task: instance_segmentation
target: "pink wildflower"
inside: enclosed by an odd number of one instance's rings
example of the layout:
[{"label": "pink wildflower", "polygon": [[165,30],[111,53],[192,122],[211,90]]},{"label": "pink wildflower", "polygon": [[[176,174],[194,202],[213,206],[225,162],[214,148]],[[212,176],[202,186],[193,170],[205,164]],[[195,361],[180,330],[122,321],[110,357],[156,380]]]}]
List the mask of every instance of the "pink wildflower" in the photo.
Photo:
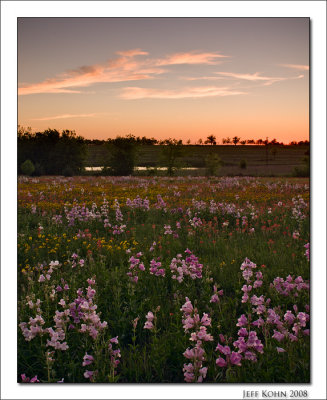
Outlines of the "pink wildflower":
[{"label": "pink wildflower", "polygon": [[216,363],[219,367],[223,367],[227,366],[227,362],[220,356],[219,357],[216,361]]},{"label": "pink wildflower", "polygon": [[248,321],[245,315],[243,314],[239,317],[238,321],[239,322],[235,325],[239,327],[246,326],[248,323]]},{"label": "pink wildflower", "polygon": [[234,352],[232,352],[232,354],[230,356],[230,360],[231,364],[232,364],[236,365],[241,366],[241,363],[240,362],[242,358],[242,355],[238,353]]},{"label": "pink wildflower", "polygon": [[148,329],[150,330],[154,328],[154,326],[153,322],[156,318],[154,314],[150,311],[149,311],[146,316],[147,321],[145,322],[144,329]]},{"label": "pink wildflower", "polygon": [[91,371],[87,370],[84,373],[84,377],[91,380],[92,381],[94,377],[95,373],[95,371]]},{"label": "pink wildflower", "polygon": [[93,356],[89,355],[86,353],[84,356],[82,366],[86,366],[92,364],[92,363],[94,360]]},{"label": "pink wildflower", "polygon": [[279,342],[280,342],[284,339],[285,335],[284,335],[278,331],[274,330],[274,335],[271,337],[277,340]]}]

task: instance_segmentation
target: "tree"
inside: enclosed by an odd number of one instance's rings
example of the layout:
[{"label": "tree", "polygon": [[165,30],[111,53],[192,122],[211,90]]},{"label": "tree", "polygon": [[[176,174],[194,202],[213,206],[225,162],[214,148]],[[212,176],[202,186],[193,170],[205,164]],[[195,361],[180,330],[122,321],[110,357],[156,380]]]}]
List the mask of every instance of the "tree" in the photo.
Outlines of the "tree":
[{"label": "tree", "polygon": [[201,145],[203,144],[203,140],[201,138],[198,140],[198,144]]},{"label": "tree", "polygon": [[135,139],[137,143],[137,144],[148,145],[153,145],[158,143],[158,141],[154,138],[146,138],[144,135],[141,139],[140,137],[135,138]]},{"label": "tree", "polygon": [[246,140],[243,140],[239,142],[241,143],[239,144],[246,145]]},{"label": "tree", "polygon": [[25,136],[30,136],[32,133],[32,129],[33,128],[29,127],[26,128],[20,125],[18,125],[17,133],[18,135],[18,139],[20,139],[24,137]]},{"label": "tree", "polygon": [[[31,133],[30,129],[25,130],[24,128],[18,127],[18,167],[21,168],[22,162],[28,159],[35,165],[35,170],[34,174],[38,175],[45,174],[52,174],[54,175],[63,174],[63,170],[69,168],[74,175],[82,171],[86,154],[86,148],[84,139],[73,131],[65,130],[61,133],[55,129],[48,129],[42,132]],[[18,172],[22,172],[20,168]]]},{"label": "tree", "polygon": [[82,137],[77,135],[75,131],[63,130],[53,152],[53,157],[54,173],[57,173],[69,176],[73,175],[80,174],[84,168],[84,162],[86,154],[86,145]]},{"label": "tree", "polygon": [[209,144],[210,143],[212,145],[216,145],[216,137],[214,135],[210,135],[207,137],[207,141],[206,139],[205,144]]},{"label": "tree", "polygon": [[231,140],[228,136],[227,138],[223,138],[222,142],[224,143],[222,144],[230,144],[231,142]]},{"label": "tree", "polygon": [[164,140],[160,142],[161,147],[162,145],[161,152],[161,158],[164,164],[167,168],[167,173],[170,177],[171,176],[173,175],[176,169],[176,164],[177,158],[182,156],[183,152],[183,149],[182,140],[178,140],[169,138]]},{"label": "tree", "polygon": [[239,144],[240,139],[241,138],[236,136],[234,138],[233,136],[232,142],[235,144],[233,145],[237,145],[238,142]]},{"label": "tree", "polygon": [[255,140],[253,139],[248,139],[247,142],[247,144],[255,144]]},{"label": "tree", "polygon": [[114,139],[108,139],[108,145],[107,143],[109,154],[108,165],[112,174],[120,176],[129,175],[133,174],[136,159],[137,147],[137,141],[134,135],[129,135],[125,137],[118,136]]}]

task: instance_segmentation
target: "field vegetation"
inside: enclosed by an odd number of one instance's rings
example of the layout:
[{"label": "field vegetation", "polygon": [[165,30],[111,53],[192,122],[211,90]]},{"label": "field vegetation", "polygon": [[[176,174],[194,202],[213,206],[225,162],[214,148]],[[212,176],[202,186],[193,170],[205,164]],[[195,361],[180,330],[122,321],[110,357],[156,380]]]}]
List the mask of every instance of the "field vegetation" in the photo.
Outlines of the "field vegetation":
[{"label": "field vegetation", "polygon": [[[309,233],[309,180],[305,178],[197,177],[67,177],[59,176],[33,177],[19,176],[18,182],[18,382],[81,383],[85,382],[154,383],[208,382],[223,383],[310,383]],[[242,153],[239,159],[246,159],[248,170],[252,159]],[[233,150],[248,151],[247,147],[233,146]],[[251,148],[254,157],[262,157]]]}]

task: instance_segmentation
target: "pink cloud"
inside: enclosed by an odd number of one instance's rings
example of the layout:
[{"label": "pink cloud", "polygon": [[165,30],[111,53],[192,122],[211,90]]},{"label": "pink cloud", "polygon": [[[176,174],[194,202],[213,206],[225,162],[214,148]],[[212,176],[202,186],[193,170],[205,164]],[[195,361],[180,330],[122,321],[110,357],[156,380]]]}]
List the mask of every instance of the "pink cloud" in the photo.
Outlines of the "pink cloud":
[{"label": "pink cloud", "polygon": [[198,87],[186,88],[179,90],[167,90],[148,88],[132,87],[128,87],[124,89],[120,97],[129,100],[150,98],[153,99],[174,99],[193,98],[197,98],[223,96],[241,95],[246,94],[246,92],[236,91],[231,89],[227,87],[220,87],[211,86],[207,87]]},{"label": "pink cloud", "polygon": [[290,64],[278,64],[281,66],[294,69],[299,70],[308,71],[310,66],[306,65]]},{"label": "pink cloud", "polygon": [[140,55],[148,55],[149,53],[140,49],[130,49],[132,50],[122,51],[118,51],[115,53],[122,56],[131,57],[132,57]]},{"label": "pink cloud", "polygon": [[36,85],[26,86],[18,88],[18,95],[27,95],[31,94],[48,93],[52,94],[57,93],[81,93],[81,91],[77,90],[73,90],[57,88],[54,88],[49,85],[48,85],[34,84]]},{"label": "pink cloud", "polygon": [[97,114],[94,113],[92,114],[63,114],[55,116],[49,117],[35,118],[31,120],[38,121],[54,120],[61,119],[74,118],[89,117],[93,117]]},{"label": "pink cloud", "polygon": [[223,77],[211,76],[202,76],[200,77],[181,77],[180,79],[189,81],[204,80],[219,80],[224,79]]},{"label": "pink cloud", "polygon": [[216,59],[225,58],[229,56],[222,55],[216,52],[209,52],[205,53],[195,52],[187,52],[185,53],[179,53],[173,54],[163,59],[157,60],[157,65],[168,65],[191,64],[207,64],[211,65],[221,63]]},{"label": "pink cloud", "polygon": [[109,60],[104,64],[97,64],[89,66],[83,66],[76,69],[67,71],[55,77],[38,83],[26,84],[21,84],[18,90],[18,95],[24,95],[42,93],[82,93],[77,88],[87,87],[97,83],[123,82],[154,79],[158,75],[163,74],[167,70],[159,67],[180,64],[213,64],[217,63],[216,59],[224,56],[217,53],[201,53],[197,52],[181,53],[174,54],[162,59],[140,58],[138,57],[148,55],[148,53],[139,49],[117,52],[118,56],[114,59]]},{"label": "pink cloud", "polygon": [[217,72],[217,74],[227,77],[232,78],[243,80],[251,81],[255,82],[260,81],[264,82],[264,85],[271,85],[274,83],[291,79],[300,79],[304,77],[305,76],[301,75],[294,77],[273,77],[261,76],[258,72],[251,74],[238,73],[226,72]]}]

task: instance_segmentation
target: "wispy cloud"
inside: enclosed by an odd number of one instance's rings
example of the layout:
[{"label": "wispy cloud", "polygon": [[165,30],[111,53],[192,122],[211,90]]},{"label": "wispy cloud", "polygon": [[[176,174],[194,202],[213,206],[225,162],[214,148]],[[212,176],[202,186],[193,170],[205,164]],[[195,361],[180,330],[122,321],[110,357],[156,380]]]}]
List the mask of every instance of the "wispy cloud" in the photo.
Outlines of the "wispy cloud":
[{"label": "wispy cloud", "polygon": [[281,66],[294,69],[298,70],[307,71],[309,70],[309,66],[307,65],[290,64],[278,64]]},{"label": "wispy cloud", "polygon": [[194,52],[178,53],[170,55],[165,58],[156,60],[156,65],[165,65],[194,64],[201,64],[214,65],[222,63],[219,59],[229,57],[216,52],[208,52],[204,53],[198,52],[192,51]]},{"label": "wispy cloud", "polygon": [[261,76],[258,72],[251,74],[238,73],[226,72],[217,72],[217,74],[227,77],[243,80],[251,81],[255,82],[260,81],[264,82],[264,85],[271,85],[274,83],[287,80],[294,79],[300,79],[304,77],[305,76],[301,75],[294,77],[275,77]]},{"label": "wispy cloud", "polygon": [[223,77],[211,76],[201,76],[199,77],[180,77],[181,80],[193,81],[202,80],[220,80],[224,79]]},{"label": "wispy cloud", "polygon": [[108,61],[104,64],[97,64],[89,66],[83,66],[76,69],[67,71],[55,77],[38,83],[28,84],[21,84],[18,90],[18,95],[25,95],[43,93],[81,93],[81,90],[77,89],[100,83],[122,82],[154,79],[158,75],[162,74],[167,71],[164,67],[183,64],[206,64],[210,65],[219,63],[218,59],[228,57],[218,53],[198,52],[177,53],[161,58],[143,58],[149,54],[141,49],[134,49],[130,50],[117,52],[118,57]]},{"label": "wispy cloud", "polygon": [[31,120],[37,121],[41,121],[54,120],[60,119],[77,118],[92,117],[96,116],[96,113],[92,113],[94,114],[63,114],[49,117],[35,118]]},{"label": "wispy cloud", "polygon": [[210,86],[208,87],[198,87],[186,88],[179,90],[166,90],[150,88],[130,87],[123,89],[123,92],[120,97],[124,99],[132,100],[137,99],[144,99],[148,98],[153,99],[173,99],[196,98],[211,97],[220,96],[224,96],[243,95],[247,92],[237,91],[233,90],[227,87],[220,87]]}]

